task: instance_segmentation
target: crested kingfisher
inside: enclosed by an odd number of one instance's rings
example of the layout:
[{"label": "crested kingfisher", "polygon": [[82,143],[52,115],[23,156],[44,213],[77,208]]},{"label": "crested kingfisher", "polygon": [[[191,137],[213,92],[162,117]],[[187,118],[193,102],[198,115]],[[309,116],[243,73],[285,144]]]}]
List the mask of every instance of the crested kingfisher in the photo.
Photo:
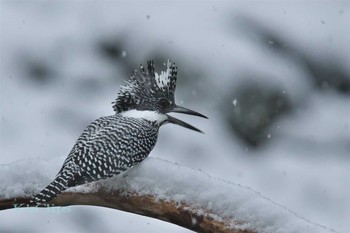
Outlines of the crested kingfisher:
[{"label": "crested kingfisher", "polygon": [[174,95],[176,87],[177,71],[175,64],[168,60],[166,70],[159,73],[155,72],[155,65],[153,61],[147,61],[147,67],[140,65],[120,89],[117,98],[113,103],[114,115],[101,117],[90,124],[83,132],[76,142],[55,178],[49,185],[31,199],[31,203],[44,204],[49,202],[67,188],[102,179],[114,176],[138,164],[146,158],[154,147],[156,143],[160,126],[169,123],[173,123],[198,132],[203,132],[191,125],[169,115],[170,112],[182,113],[207,118],[207,117],[199,113],[175,104]]}]

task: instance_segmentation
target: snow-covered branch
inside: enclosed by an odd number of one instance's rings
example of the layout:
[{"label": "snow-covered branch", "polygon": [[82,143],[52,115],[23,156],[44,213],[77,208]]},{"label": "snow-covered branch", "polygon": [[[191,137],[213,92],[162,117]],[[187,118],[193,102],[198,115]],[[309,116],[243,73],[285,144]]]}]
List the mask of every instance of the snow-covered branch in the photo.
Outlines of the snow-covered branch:
[{"label": "snow-covered branch", "polygon": [[[126,190],[120,191],[108,191],[101,189],[95,192],[88,192],[84,193],[76,192],[66,192],[61,195],[52,201],[46,206],[50,208],[53,207],[73,205],[89,205],[107,207],[142,215],[173,223],[175,224],[197,232],[220,232],[224,233],[237,232],[244,232],[248,233],[256,231],[250,230],[233,230],[237,228],[235,225],[240,226],[239,221],[233,226],[231,219],[223,219],[207,210],[195,208],[185,203],[178,203],[174,201],[166,201],[158,198],[152,195],[141,195],[137,193],[130,193]],[[29,203],[29,198],[17,198],[15,199],[0,200],[0,209],[26,207],[25,203]]]},{"label": "snow-covered branch", "polygon": [[[103,206],[152,217],[176,224],[198,232],[331,232],[327,228],[310,222],[260,194],[238,184],[212,177],[200,171],[178,165],[174,163],[151,157],[122,175],[109,179],[71,188],[50,202],[50,206],[87,205]],[[5,209],[19,207],[19,203],[28,203],[30,196],[38,192],[53,179],[56,164],[60,165],[57,161],[26,160],[15,163],[1,166],[0,175],[0,209]]]}]

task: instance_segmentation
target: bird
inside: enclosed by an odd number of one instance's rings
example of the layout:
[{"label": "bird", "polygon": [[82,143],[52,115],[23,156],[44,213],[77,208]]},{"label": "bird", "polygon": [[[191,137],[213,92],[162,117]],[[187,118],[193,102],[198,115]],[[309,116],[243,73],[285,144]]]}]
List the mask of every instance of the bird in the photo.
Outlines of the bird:
[{"label": "bird", "polygon": [[195,111],[179,106],[175,104],[175,93],[177,77],[177,67],[168,59],[166,63],[166,70],[159,73],[155,71],[155,61],[149,60],[146,67],[141,64],[120,88],[116,100],[112,102],[115,114],[101,117],[94,121],[85,129],[77,140],[64,162],[60,170],[52,182],[40,192],[31,198],[31,203],[39,205],[46,204],[56,197],[68,188],[115,176],[129,169],[143,161],[150,153],[156,144],[158,136],[159,128],[163,125],[170,123],[175,124],[202,133],[202,131],[187,123],[169,115],[171,112],[187,114],[205,118],[206,116]]}]

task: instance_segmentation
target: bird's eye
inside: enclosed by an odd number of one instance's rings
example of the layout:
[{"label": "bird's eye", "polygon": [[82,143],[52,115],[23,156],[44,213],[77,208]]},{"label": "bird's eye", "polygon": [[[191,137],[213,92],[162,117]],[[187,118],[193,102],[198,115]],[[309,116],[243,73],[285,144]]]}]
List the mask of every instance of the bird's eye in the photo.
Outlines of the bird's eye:
[{"label": "bird's eye", "polygon": [[161,99],[159,102],[160,107],[164,109],[169,108],[171,104],[171,102],[166,99]]}]

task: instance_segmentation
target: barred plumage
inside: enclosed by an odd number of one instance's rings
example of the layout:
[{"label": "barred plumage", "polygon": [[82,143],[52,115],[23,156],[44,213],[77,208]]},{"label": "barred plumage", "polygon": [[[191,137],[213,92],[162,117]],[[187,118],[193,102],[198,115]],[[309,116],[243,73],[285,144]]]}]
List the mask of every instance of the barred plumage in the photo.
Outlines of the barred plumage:
[{"label": "barred plumage", "polygon": [[[130,168],[144,160],[149,154],[155,145],[157,140],[159,127],[166,123],[174,123],[196,131],[202,132],[188,124],[166,114],[168,112],[178,112],[205,117],[205,116],[191,110],[176,106],[174,102],[174,94],[176,83],[176,76],[177,68],[168,61],[167,70],[159,75],[154,71],[154,62],[148,62],[148,69],[147,73],[141,65],[140,72],[136,72],[132,77],[133,83],[126,87],[124,86],[119,94],[114,107],[117,114],[100,118],[91,123],[83,132],[70,152],[62,167],[53,182],[50,184],[32,199],[32,202],[39,204],[47,203],[67,188],[78,185],[110,177],[118,174]],[[150,87],[150,83],[157,86]],[[142,93],[148,94],[142,97]],[[138,75],[136,79],[134,75]]]},{"label": "barred plumage", "polygon": [[39,194],[35,198],[35,202],[40,203],[47,202],[58,195],[62,191],[70,187],[93,181],[110,177],[119,173],[139,163],[146,158],[155,145],[157,140],[158,130],[160,125],[156,122],[152,122],[147,120],[122,116],[121,114],[102,117],[91,123],[78,139],[53,182]]}]

